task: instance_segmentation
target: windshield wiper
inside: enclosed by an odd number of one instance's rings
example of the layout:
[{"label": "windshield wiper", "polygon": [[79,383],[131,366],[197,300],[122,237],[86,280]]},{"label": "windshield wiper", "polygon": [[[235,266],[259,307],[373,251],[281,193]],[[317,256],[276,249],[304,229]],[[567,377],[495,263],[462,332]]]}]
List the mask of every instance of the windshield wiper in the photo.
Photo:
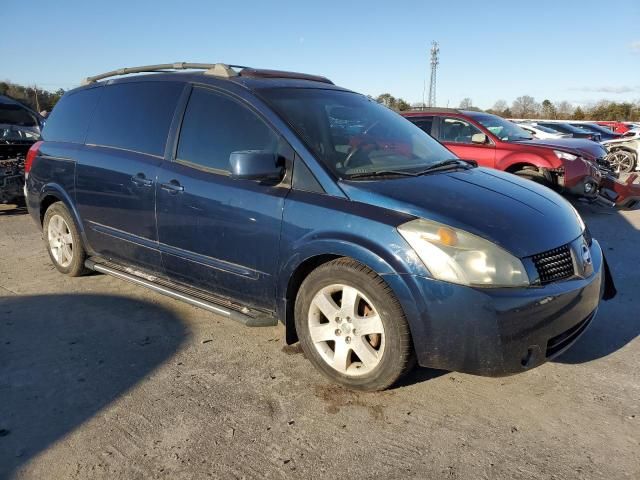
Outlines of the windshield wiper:
[{"label": "windshield wiper", "polygon": [[419,173],[409,172],[410,171],[392,170],[376,170],[378,171],[365,172],[361,173],[357,173],[349,175],[348,179],[363,178],[368,177],[385,176],[392,175],[405,176],[409,176],[413,177],[419,175]]},{"label": "windshield wiper", "polygon": [[474,166],[471,163],[461,159],[456,158],[454,159],[449,159],[432,165],[421,171],[416,174],[418,175],[422,175],[449,170],[453,170],[457,168],[471,168]]}]

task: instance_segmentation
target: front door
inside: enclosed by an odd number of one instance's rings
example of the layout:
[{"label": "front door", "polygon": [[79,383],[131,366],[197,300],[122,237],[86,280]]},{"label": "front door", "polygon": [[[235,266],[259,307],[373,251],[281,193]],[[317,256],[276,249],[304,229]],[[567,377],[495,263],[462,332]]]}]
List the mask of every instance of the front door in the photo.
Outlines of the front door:
[{"label": "front door", "polygon": [[474,125],[463,118],[455,117],[440,117],[437,134],[437,139],[460,158],[467,160],[476,160],[480,166],[491,168],[495,168],[495,146],[491,142],[484,144],[477,144],[472,142],[472,135],[479,133],[484,133]]},{"label": "front door", "polygon": [[282,185],[267,185],[253,181],[232,179],[229,175],[229,157],[232,152],[246,150],[279,151],[280,139],[258,115],[241,101],[216,91],[202,87],[194,87],[185,110],[174,161],[161,166],[156,189],[158,233],[161,253],[166,275],[173,279],[235,299],[247,305],[271,310],[275,308],[275,277],[279,263],[278,251],[284,201],[289,189]]}]

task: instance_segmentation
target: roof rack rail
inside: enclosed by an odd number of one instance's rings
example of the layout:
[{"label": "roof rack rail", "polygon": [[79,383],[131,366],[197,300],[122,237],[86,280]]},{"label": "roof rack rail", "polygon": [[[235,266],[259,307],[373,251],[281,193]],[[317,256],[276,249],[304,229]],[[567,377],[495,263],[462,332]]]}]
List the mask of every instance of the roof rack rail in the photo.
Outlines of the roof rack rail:
[{"label": "roof rack rail", "polygon": [[87,85],[106,78],[134,73],[155,72],[165,72],[175,70],[187,70],[196,69],[205,70],[204,74],[228,78],[237,76],[239,74],[233,69],[242,69],[247,67],[236,65],[229,65],[221,63],[198,63],[176,62],[177,63],[150,65],[137,67],[128,67],[122,68],[86,78],[82,81],[82,85]]},{"label": "roof rack rail", "polygon": [[423,107],[412,107],[406,111],[407,113],[418,112],[440,112],[457,113],[461,113],[461,109],[456,108],[440,107]]}]

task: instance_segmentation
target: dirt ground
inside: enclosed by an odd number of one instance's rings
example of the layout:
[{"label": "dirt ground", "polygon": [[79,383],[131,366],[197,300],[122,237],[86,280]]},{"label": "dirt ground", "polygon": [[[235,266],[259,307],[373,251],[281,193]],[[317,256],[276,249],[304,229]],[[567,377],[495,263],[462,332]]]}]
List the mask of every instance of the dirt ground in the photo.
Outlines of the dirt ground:
[{"label": "dirt ground", "polygon": [[619,297],[602,305],[598,317],[576,345],[559,359],[522,375],[494,379],[417,368],[398,388],[380,393],[353,393],[329,384],[295,348],[283,348],[281,327],[251,329],[105,275],[69,279],[52,268],[37,229],[28,215],[0,206],[0,478],[48,479],[227,478],[430,478],[639,479],[640,475],[640,321],[638,290],[640,283],[640,211],[622,213],[588,205],[580,208],[595,237],[602,242],[617,282]]}]

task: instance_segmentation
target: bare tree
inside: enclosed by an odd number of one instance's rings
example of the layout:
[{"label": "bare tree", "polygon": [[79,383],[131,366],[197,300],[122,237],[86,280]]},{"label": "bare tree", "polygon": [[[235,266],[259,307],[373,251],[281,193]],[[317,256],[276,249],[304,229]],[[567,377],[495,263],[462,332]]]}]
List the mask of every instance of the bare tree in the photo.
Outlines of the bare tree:
[{"label": "bare tree", "polygon": [[497,101],[496,101],[492,108],[492,110],[496,112],[497,113],[501,113],[507,110],[508,109],[508,105],[506,101],[501,99]]},{"label": "bare tree", "polygon": [[572,116],[574,109],[573,105],[566,101],[562,101],[555,104],[555,107],[558,119],[568,119]]},{"label": "bare tree", "polygon": [[467,110],[472,108],[473,106],[472,99],[468,97],[466,97],[462,99],[459,105],[459,108],[462,109]]},{"label": "bare tree", "polygon": [[535,118],[539,112],[540,108],[539,104],[536,102],[534,98],[528,95],[523,95],[515,99],[512,105],[512,111],[514,116],[518,118]]}]

